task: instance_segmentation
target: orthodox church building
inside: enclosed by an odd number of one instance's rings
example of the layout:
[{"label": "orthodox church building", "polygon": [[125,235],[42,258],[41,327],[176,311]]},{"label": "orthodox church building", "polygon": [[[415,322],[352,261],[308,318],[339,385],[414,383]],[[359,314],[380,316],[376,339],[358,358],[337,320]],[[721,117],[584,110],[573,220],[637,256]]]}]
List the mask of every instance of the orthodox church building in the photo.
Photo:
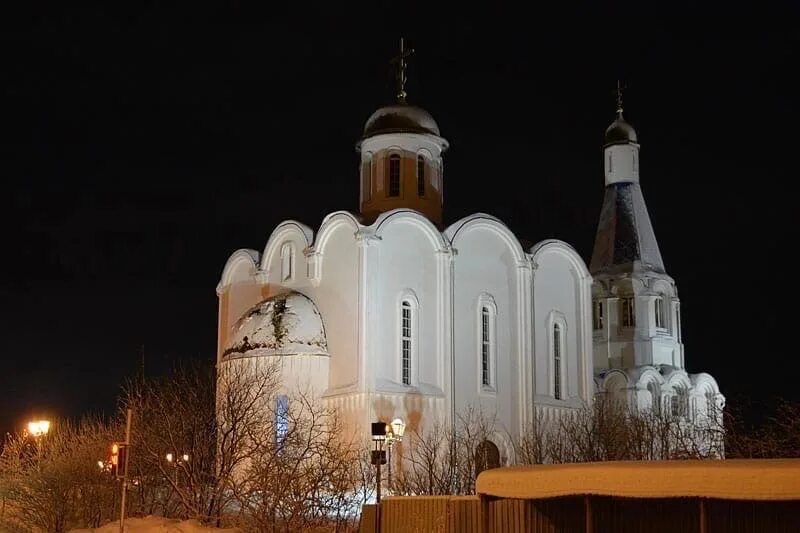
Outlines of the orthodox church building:
[{"label": "orthodox church building", "polygon": [[614,395],[642,408],[664,406],[680,416],[704,416],[711,405],[725,402],[712,376],[686,373],[680,323],[680,304],[675,282],[666,272],[639,185],[639,146],[635,130],[623,119],[621,106],[607,133],[603,150],[606,190],[590,268],[569,244],[550,238],[525,250],[516,236],[498,218],[479,212],[445,226],[442,214],[446,184],[443,161],[449,144],[429,112],[408,103],[401,81],[397,102],[373,112],[355,146],[360,159],[360,211],[335,211],[326,216],[317,230],[293,219],[282,222],[269,235],[263,248],[235,250],[225,265],[219,282],[218,367],[241,357],[280,363],[284,392],[308,391],[337,409],[352,429],[369,437],[370,422],[400,417],[412,432],[436,421],[448,423],[470,406],[497,417],[497,432],[491,440],[505,462],[514,456],[506,434],[518,434],[534,416],[552,420],[567,410],[579,408],[600,394]]}]

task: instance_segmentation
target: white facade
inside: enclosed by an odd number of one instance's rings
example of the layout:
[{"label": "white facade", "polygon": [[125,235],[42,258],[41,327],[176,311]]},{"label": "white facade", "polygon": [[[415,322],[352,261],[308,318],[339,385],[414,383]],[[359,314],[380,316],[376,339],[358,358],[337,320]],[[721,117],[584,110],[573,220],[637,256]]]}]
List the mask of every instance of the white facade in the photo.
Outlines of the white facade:
[{"label": "white facade", "polygon": [[[513,454],[506,433],[517,434],[536,413],[550,420],[564,410],[585,405],[595,394],[633,389],[629,397],[644,407],[650,400],[648,389],[668,398],[678,384],[690,392],[704,388],[703,394],[720,394],[712,377],[705,375],[689,376],[684,372],[677,299],[673,281],[663,273],[649,277],[603,272],[595,280],[575,250],[563,241],[545,240],[527,250],[499,219],[479,213],[439,228],[443,192],[442,153],[448,148],[431,116],[419,108],[399,104],[378,110],[368,122],[358,146],[361,156],[361,215],[338,211],[326,216],[317,232],[296,221],[284,221],[273,230],[263,251],[239,250],[227,261],[217,291],[220,298],[218,364],[242,357],[279,358],[284,362],[284,388],[302,387],[337,407],[353,429],[368,435],[370,421],[403,418],[410,432],[437,421],[448,422],[470,405],[498,418],[494,442],[507,460]],[[636,327],[620,327],[618,320],[621,295],[635,297]],[[593,321],[593,300],[604,304],[608,318],[599,329]],[[638,167],[631,165],[625,175],[615,174],[610,183],[638,181]],[[649,310],[655,298],[663,298],[664,312],[656,326]],[[613,149],[623,156],[638,146]]]}]

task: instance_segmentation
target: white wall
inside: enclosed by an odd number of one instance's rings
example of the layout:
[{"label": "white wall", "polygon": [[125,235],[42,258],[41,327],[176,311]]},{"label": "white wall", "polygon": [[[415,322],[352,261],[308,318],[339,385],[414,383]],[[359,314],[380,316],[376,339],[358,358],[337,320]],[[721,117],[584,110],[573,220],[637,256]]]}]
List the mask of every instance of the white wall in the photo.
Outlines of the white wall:
[{"label": "white wall", "polygon": [[[559,406],[577,406],[582,401],[590,399],[591,394],[589,382],[592,370],[590,310],[587,305],[590,300],[590,279],[583,263],[574,251],[565,244],[556,242],[541,248],[534,254],[535,269],[533,278],[535,375],[535,397],[538,402]],[[566,327],[562,360],[562,400],[556,400],[553,396],[553,325],[556,321]]]},{"label": "white wall", "polygon": [[[525,257],[516,241],[516,249],[504,239],[505,229],[500,223],[486,219],[471,221],[462,226],[454,236],[453,245],[456,251],[454,259],[454,338],[456,365],[455,372],[455,405],[479,407],[489,417],[497,415],[498,430],[516,431],[519,409],[519,402],[524,396],[519,389],[519,361],[518,336],[525,333],[519,331],[518,301],[520,297],[518,277],[525,273],[518,266],[519,258]],[[481,364],[481,327],[480,304],[481,300],[496,309],[492,326],[492,360],[490,364],[491,384],[488,388],[482,385]]]}]

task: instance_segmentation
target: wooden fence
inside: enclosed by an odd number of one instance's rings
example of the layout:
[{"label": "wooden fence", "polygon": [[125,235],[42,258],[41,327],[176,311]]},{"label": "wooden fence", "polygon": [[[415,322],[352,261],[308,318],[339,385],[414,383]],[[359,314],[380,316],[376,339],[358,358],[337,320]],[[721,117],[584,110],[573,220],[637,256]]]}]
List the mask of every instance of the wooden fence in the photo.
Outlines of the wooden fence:
[{"label": "wooden fence", "polygon": [[800,460],[782,460],[672,461],[595,463],[498,468],[482,472],[476,483],[478,496],[429,496],[385,498],[379,506],[365,506],[361,522],[360,533],[522,533],[668,533],[777,533],[800,532]]}]

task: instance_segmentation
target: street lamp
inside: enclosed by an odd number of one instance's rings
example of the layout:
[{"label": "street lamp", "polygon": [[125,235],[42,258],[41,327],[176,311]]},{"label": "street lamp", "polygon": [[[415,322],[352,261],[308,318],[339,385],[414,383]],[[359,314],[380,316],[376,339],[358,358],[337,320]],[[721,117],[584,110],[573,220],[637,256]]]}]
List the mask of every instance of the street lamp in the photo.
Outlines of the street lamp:
[{"label": "street lamp", "polygon": [[167,453],[165,457],[167,462],[174,465],[175,473],[175,485],[177,489],[178,483],[178,466],[182,464],[187,464],[190,458],[189,454],[185,453],[179,456],[176,454],[171,453]]},{"label": "street lamp", "polygon": [[402,419],[396,418],[387,426],[386,435],[386,440],[388,447],[388,481],[389,489],[393,491],[392,464],[391,450],[395,442],[401,442],[404,434],[405,424]]},{"label": "street lamp", "polygon": [[49,420],[34,420],[27,423],[27,431],[34,439],[36,443],[37,463],[37,468],[41,468],[41,464],[42,452],[41,447],[43,438],[48,434],[51,424]]},{"label": "street lamp", "polygon": [[28,432],[29,434],[38,439],[44,436],[49,432],[50,426],[50,421],[46,420],[39,420],[37,421],[30,421],[27,426]]}]

